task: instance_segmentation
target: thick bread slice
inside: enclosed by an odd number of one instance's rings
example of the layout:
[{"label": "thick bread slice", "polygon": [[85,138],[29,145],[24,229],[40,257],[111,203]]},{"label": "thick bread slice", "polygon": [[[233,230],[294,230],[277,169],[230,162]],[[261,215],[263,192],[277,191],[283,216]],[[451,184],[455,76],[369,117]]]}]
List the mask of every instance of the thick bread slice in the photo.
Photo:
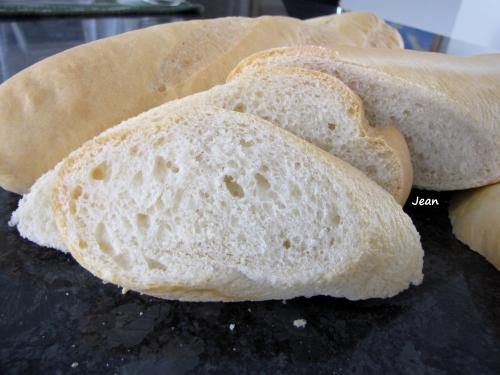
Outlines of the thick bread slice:
[{"label": "thick bread slice", "polygon": [[500,184],[496,184],[474,190],[457,193],[452,200],[449,209],[449,215],[455,236],[461,241],[466,244],[473,250],[482,255],[500,271]]},{"label": "thick bread slice", "polygon": [[306,69],[281,67],[263,67],[238,76],[224,85],[218,85],[207,91],[186,97],[178,101],[179,105],[190,106],[198,104],[211,105],[240,112],[252,113],[299,136],[355,166],[389,192],[402,206],[410,193],[412,182],[412,168],[408,149],[404,139],[397,129],[385,127],[376,128],[369,126],[365,119],[363,105],[358,96],[339,80],[327,74]]},{"label": "thick bread slice", "polygon": [[336,47],[334,51],[316,47],[301,47],[270,50],[255,54],[242,61],[231,73],[228,79],[232,79],[245,70],[268,65],[294,66],[320,70],[338,77],[363,99],[368,121],[373,124],[390,124],[396,126],[403,134],[408,142],[414,169],[414,185],[423,188],[437,190],[451,190],[477,187],[500,180],[500,54],[468,57],[461,57],[432,53],[403,50],[373,49],[360,49],[352,47]]},{"label": "thick bread slice", "polygon": [[[395,47],[393,34],[398,33],[374,16],[364,13],[347,16],[332,16],[327,23],[315,26],[289,17],[274,17],[246,18],[238,17],[170,23],[130,32],[78,46],[43,60],[12,77],[0,86],[0,181],[0,187],[17,193],[26,192],[36,179],[85,142],[109,127],[167,101],[201,91],[223,82],[230,71],[242,58],[260,50],[281,46],[312,44],[332,47],[337,44],[365,45],[367,40],[380,46]],[[369,35],[374,30],[376,40]],[[343,25],[337,30],[336,24]]]},{"label": "thick bread slice", "polygon": [[417,232],[410,219],[390,195],[355,168],[297,137],[253,115],[202,106],[184,109],[165,106],[132,119],[130,123],[96,138],[72,154],[61,166],[53,191],[53,207],[58,227],[72,254],[79,263],[102,279],[136,291],[164,298],[194,301],[226,301],[280,299],[321,294],[356,299],[391,296],[413,284],[421,283],[423,253]]}]

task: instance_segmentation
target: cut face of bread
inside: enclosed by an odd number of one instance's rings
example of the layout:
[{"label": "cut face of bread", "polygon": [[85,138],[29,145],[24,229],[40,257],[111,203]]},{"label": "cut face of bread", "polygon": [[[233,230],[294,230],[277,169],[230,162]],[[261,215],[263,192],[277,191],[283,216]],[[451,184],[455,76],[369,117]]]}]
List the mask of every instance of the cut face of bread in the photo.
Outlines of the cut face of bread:
[{"label": "cut face of bread", "polygon": [[315,69],[336,76],[360,96],[364,104],[368,120],[373,124],[388,124],[396,126],[403,134],[407,140],[414,169],[414,184],[418,187],[435,190],[448,190],[463,189],[480,186],[500,180],[500,133],[499,129],[500,107],[500,55],[489,55],[469,57],[460,57],[404,50],[360,49],[349,47],[340,47],[333,51],[319,47],[296,47],[270,50],[255,54],[242,61],[229,76],[229,80],[236,79],[241,73],[264,66],[288,66]]},{"label": "cut face of bread", "polygon": [[449,215],[452,226],[453,232],[458,239],[469,246],[473,250],[484,256],[490,262],[500,271],[500,183],[473,190],[456,193],[451,202],[449,209]]},{"label": "cut face of bread", "polygon": [[[217,86],[208,91],[165,104],[170,108],[179,107],[189,107],[199,104],[210,104],[220,107],[255,114],[270,121],[279,126],[294,133],[355,166],[389,192],[401,205],[405,202],[411,188],[412,180],[412,168],[406,143],[397,129],[390,127],[373,128],[365,121],[362,103],[359,99],[345,84],[327,74],[306,69],[274,67],[254,70],[235,79],[224,85]],[[38,244],[66,251],[65,247],[57,232],[50,205],[50,196],[55,174],[54,170],[46,173],[21,200],[18,208],[13,214],[10,224],[17,225],[20,234]],[[150,111],[164,113],[168,109],[159,107]],[[119,127],[129,126],[136,122],[130,120]]]},{"label": "cut face of bread", "polygon": [[321,294],[356,299],[391,296],[422,280],[423,253],[417,233],[410,219],[390,195],[355,168],[283,130],[253,115],[202,106],[181,110],[166,106],[136,117],[131,124],[99,136],[72,154],[61,166],[53,190],[53,208],[60,233],[77,261],[100,278],[127,288],[163,298],[196,301],[226,301],[279,299]]},{"label": "cut face of bread", "polygon": [[198,104],[211,105],[240,112],[248,112],[267,120],[301,137],[328,152],[339,157],[359,169],[385,189],[402,205],[406,201],[412,185],[412,167],[406,143],[397,129],[386,127],[375,128],[368,125],[361,100],[341,81],[327,74],[306,69],[279,67],[254,69],[245,74],[241,74],[226,84],[217,86],[207,91],[187,97],[178,101],[179,105],[190,106]]}]

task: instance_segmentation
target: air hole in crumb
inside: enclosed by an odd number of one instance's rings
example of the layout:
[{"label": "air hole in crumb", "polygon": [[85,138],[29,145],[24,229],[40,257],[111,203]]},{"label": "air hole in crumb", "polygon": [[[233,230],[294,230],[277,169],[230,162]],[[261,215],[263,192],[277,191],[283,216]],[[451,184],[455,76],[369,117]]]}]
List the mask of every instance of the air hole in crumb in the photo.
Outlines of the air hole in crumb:
[{"label": "air hole in crumb", "polygon": [[262,174],[256,172],[255,177],[257,189],[258,192],[261,193],[265,192],[271,188],[271,186],[269,182]]},{"label": "air hole in crumb", "polygon": [[164,264],[153,259],[148,257],[144,257],[144,259],[146,262],[149,269],[154,270],[166,271],[166,268]]},{"label": "air hole in crumb", "polygon": [[246,108],[246,106],[242,103],[238,103],[236,106],[235,104],[234,111],[239,112],[245,112]]},{"label": "air hole in crumb", "polygon": [[149,225],[149,216],[145,214],[140,213],[136,215],[136,220],[138,228],[142,231],[148,230],[147,229]]},{"label": "air hole in crumb", "polygon": [[167,161],[165,165],[169,169],[174,173],[178,173],[179,171],[179,169],[177,165],[176,165],[172,162],[171,161]]},{"label": "air hole in crumb", "polygon": [[341,220],[340,216],[336,213],[333,213],[331,216],[331,221],[334,226],[338,226],[339,225]]},{"label": "air hole in crumb", "polygon": [[97,180],[103,180],[107,179],[108,175],[108,166],[106,162],[102,162],[92,170],[90,175],[92,179]]},{"label": "air hole in crumb", "polygon": [[141,185],[142,185],[143,179],[143,175],[141,171],[138,171],[134,176],[132,180],[132,182],[133,186],[137,187]]},{"label": "air hole in crumb", "polygon": [[102,252],[109,255],[113,255],[114,254],[114,250],[108,239],[108,235],[107,230],[104,224],[102,222],[97,225],[95,234],[97,243]]},{"label": "air hole in crumb", "polygon": [[79,185],[73,189],[71,193],[71,197],[76,200],[77,198],[78,200],[82,193],[82,187]]},{"label": "air hole in crumb", "polygon": [[410,115],[410,111],[408,110],[404,110],[403,113],[404,116],[409,116]]},{"label": "air hole in crumb", "polygon": [[225,175],[224,178],[224,182],[227,189],[230,193],[233,196],[237,198],[241,198],[244,196],[244,192],[242,188],[236,181],[233,176]]},{"label": "air hole in crumb", "polygon": [[259,98],[263,97],[263,92],[261,91],[257,91],[255,94],[255,96]]},{"label": "air hole in crumb", "polygon": [[139,146],[136,145],[132,146],[129,150],[129,154],[132,156],[136,155],[138,152],[138,147]]},{"label": "air hole in crumb", "polygon": [[166,141],[164,137],[160,137],[153,142],[153,146],[154,148],[158,148],[164,145]]},{"label": "air hole in crumb", "polygon": [[286,239],[283,243],[283,247],[286,249],[289,249],[291,246],[290,240]]},{"label": "air hole in crumb", "polygon": [[254,144],[250,141],[245,141],[244,139],[240,139],[240,145],[244,147],[249,147],[253,145]]},{"label": "air hole in crumb", "polygon": [[80,239],[78,243],[79,248],[82,249],[86,249],[88,246],[87,242],[81,239]]},{"label": "air hole in crumb", "polygon": [[269,167],[267,165],[263,164],[263,166],[262,164],[259,170],[264,173],[269,171]]},{"label": "air hole in crumb", "polygon": [[375,166],[371,165],[370,165],[365,168],[367,173],[370,174],[376,174],[377,171]]},{"label": "air hole in crumb", "polygon": [[167,172],[167,164],[164,159],[160,156],[156,156],[154,161],[153,172],[152,172],[154,177],[158,180],[164,180]]},{"label": "air hole in crumb", "polygon": [[299,162],[295,162],[294,165],[295,169],[298,170],[301,168],[301,163]]},{"label": "air hole in crumb", "polygon": [[75,201],[71,200],[69,203],[69,209],[71,215],[72,213],[72,215],[76,214],[76,205]]},{"label": "air hole in crumb", "polygon": [[300,189],[297,185],[294,185],[291,190],[291,193],[292,197],[296,198],[300,198],[302,194],[302,193]]},{"label": "air hole in crumb", "polygon": [[335,130],[336,126],[336,124],[334,123],[329,123],[328,126],[329,130],[331,130],[331,131]]},{"label": "air hole in crumb", "polygon": [[395,116],[391,115],[392,116],[389,116],[390,121],[392,122],[396,122],[397,118]]}]

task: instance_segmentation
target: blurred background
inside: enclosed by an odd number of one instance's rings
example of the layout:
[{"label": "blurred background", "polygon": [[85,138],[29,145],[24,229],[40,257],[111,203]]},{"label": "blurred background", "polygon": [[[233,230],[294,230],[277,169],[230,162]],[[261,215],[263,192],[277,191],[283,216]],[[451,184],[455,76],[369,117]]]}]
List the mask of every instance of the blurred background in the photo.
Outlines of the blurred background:
[{"label": "blurred background", "polygon": [[387,20],[400,31],[404,39],[406,48],[441,52],[460,55],[500,51],[500,0],[382,0],[378,1],[360,0],[197,0],[190,1],[174,0],[0,0],[0,82],[24,68],[45,57],[82,43],[128,31],[161,23],[183,20],[229,16],[286,15],[302,19],[347,11],[370,11]]}]

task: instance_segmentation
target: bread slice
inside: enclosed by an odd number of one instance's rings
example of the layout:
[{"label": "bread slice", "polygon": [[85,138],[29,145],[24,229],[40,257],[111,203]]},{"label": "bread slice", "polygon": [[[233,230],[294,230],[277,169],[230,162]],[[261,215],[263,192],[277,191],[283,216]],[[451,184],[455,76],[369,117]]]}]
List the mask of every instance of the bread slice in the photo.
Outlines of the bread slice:
[{"label": "bread slice", "polygon": [[452,199],[449,209],[449,215],[455,236],[461,241],[466,244],[473,250],[482,255],[500,271],[500,184],[496,184],[469,191],[459,192]]},{"label": "bread slice", "polygon": [[224,85],[218,85],[207,91],[178,100],[178,105],[191,106],[199,104],[210,105],[242,112],[252,113],[275,124],[301,137],[328,152],[341,158],[359,169],[385,189],[402,205],[406,200],[412,187],[412,168],[408,149],[404,139],[397,129],[390,127],[372,127],[366,122],[362,101],[345,84],[330,75],[308,69],[279,67],[266,67],[256,69],[240,75]]},{"label": "bread slice", "polygon": [[233,71],[227,79],[232,80],[244,71],[264,66],[293,66],[319,70],[338,77],[360,96],[364,103],[368,121],[373,124],[388,124],[396,126],[403,134],[407,140],[414,168],[414,184],[422,188],[436,190],[451,190],[477,187],[500,180],[500,54],[465,57],[450,56],[437,53],[367,48],[339,47],[332,51],[318,47],[300,47],[269,50],[255,54],[242,61]]},{"label": "bread slice", "polygon": [[163,298],[193,301],[227,301],[280,299],[321,294],[356,299],[391,296],[414,284],[421,283],[423,253],[417,232],[410,219],[390,195],[352,166],[256,116],[204,106],[172,110],[168,105],[135,117],[128,125],[98,137],[75,152],[63,162],[55,182],[52,199],[57,225],[66,245],[79,263],[98,277],[126,288]]}]

